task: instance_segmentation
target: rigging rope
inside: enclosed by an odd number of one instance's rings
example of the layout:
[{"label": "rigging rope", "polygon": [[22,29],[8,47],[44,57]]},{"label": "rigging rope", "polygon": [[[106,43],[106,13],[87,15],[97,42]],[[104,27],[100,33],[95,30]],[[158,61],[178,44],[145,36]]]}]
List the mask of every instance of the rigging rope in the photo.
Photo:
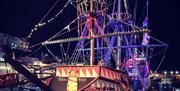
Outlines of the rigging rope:
[{"label": "rigging rope", "polygon": [[[149,12],[149,0],[147,0],[146,4],[147,8],[147,20],[149,19],[149,14],[148,16]],[[147,29],[149,25],[147,21],[147,23]]]},{"label": "rigging rope", "polygon": [[79,44],[80,44],[81,41],[77,43],[76,48],[75,48],[73,53],[68,63],[69,65],[71,62],[73,58],[74,60],[75,53],[77,49]]},{"label": "rigging rope", "polygon": [[49,10],[40,21],[39,23],[41,23],[48,15],[56,5],[59,1],[60,0],[57,0]]},{"label": "rigging rope", "polygon": [[37,52],[42,48],[42,44],[40,47],[36,49],[33,53],[32,53],[27,56],[31,56]]},{"label": "rigging rope", "polygon": [[63,46],[61,42],[60,46],[61,52],[62,62],[66,61],[64,59],[64,57],[63,53],[64,55]]},{"label": "rigging rope", "polygon": [[66,52],[67,54],[69,50],[70,43],[69,41],[68,46]]},{"label": "rigging rope", "polygon": [[61,60],[57,57],[56,57],[46,45],[44,45],[48,52],[52,55],[55,60],[59,62]]},{"label": "rigging rope", "polygon": [[[52,39],[57,37],[60,33],[67,29],[67,26],[62,29],[57,33],[48,39],[38,43],[29,47],[30,48],[31,48],[41,45],[43,42],[52,40]],[[68,26],[74,23],[77,19],[76,17],[73,21],[68,24]]]},{"label": "rigging rope", "polygon": [[38,25],[37,23],[33,29],[31,29],[31,31],[26,38],[26,39],[31,38],[32,35],[34,31],[37,31],[37,29],[45,25],[46,25],[46,24],[51,22],[61,14],[64,10],[64,8],[66,8],[70,1],[68,0],[68,1],[60,11],[53,17],[44,22],[43,21],[48,15],[57,4],[59,1],[60,0],[57,0],[53,5],[44,16],[38,23]]},{"label": "rigging rope", "polygon": [[140,16],[139,22],[136,24],[139,25],[140,24],[144,14],[147,7],[146,5],[144,9],[143,10],[143,11]]},{"label": "rigging rope", "polygon": [[[79,57],[80,55],[78,49],[78,47],[81,47],[78,45],[82,44],[80,43],[84,41],[79,41],[76,46],[76,48],[75,48],[73,53],[68,63],[68,64],[75,63]],[[88,41],[84,46],[88,45],[89,43]],[[78,54],[79,54],[79,55],[78,56]],[[75,60],[75,58],[76,58],[76,59]],[[73,62],[73,60],[74,60],[74,61]]]},{"label": "rigging rope", "polygon": [[154,71],[157,72],[158,71],[163,62],[166,55],[167,47],[166,49],[160,62],[156,70]]},{"label": "rigging rope", "polygon": [[[164,49],[151,56],[147,57],[147,59],[150,58],[152,58],[160,54],[166,50],[167,48]],[[149,60],[149,66],[151,61],[152,60]]]},{"label": "rigging rope", "polygon": [[135,0],[134,12],[133,15],[134,15],[133,20],[133,25],[136,25],[136,20],[137,8],[138,0]]},{"label": "rigging rope", "polygon": [[116,3],[117,0],[115,0],[113,4],[113,8],[112,13],[115,13],[115,9]]}]

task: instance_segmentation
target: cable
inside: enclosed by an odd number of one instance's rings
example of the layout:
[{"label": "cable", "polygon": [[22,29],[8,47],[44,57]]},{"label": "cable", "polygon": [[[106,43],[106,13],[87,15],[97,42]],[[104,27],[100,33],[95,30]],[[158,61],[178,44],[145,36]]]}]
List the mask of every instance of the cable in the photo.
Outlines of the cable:
[{"label": "cable", "polygon": [[[39,22],[38,24],[40,24],[48,15],[51,11],[56,5],[59,1],[60,0],[57,0],[53,5],[43,17]],[[31,36],[34,31],[33,29],[28,35],[26,38],[26,39]],[[35,27],[36,27],[36,26],[35,25]],[[35,28],[35,30],[36,30],[36,29]]]},{"label": "cable", "polygon": [[31,56],[37,52],[42,48],[42,44],[40,47],[36,49],[33,53],[32,53],[27,56]]},{"label": "cable", "polygon": [[54,38],[60,33],[64,30],[68,28],[68,26],[69,26],[76,21],[78,17],[76,18],[65,27],[53,36],[52,37],[48,39],[48,41],[53,39]]},{"label": "cable", "polygon": [[69,62],[67,63],[70,64],[72,62],[70,61],[74,62],[72,61],[76,56],[76,52],[78,52],[77,49],[81,43],[83,41],[79,41],[76,46],[72,55]]},{"label": "cable", "polygon": [[153,55],[146,58],[151,58],[156,56],[160,54],[168,48],[166,48]]},{"label": "cable", "polygon": [[133,22],[134,24],[132,25],[136,25],[136,20],[137,8],[138,0],[135,0],[134,13],[133,12],[134,17],[133,18]]},{"label": "cable", "polygon": [[60,0],[57,0],[49,10],[40,21],[39,23],[41,23],[48,15],[51,11],[56,5],[59,1]]},{"label": "cable", "polygon": [[142,13],[141,14],[139,21],[137,24],[138,25],[139,25],[142,19],[144,14],[147,7],[147,5],[146,5]]},{"label": "cable", "polygon": [[64,8],[66,8],[69,3],[69,1],[65,4],[63,8],[53,17],[44,22],[43,21],[48,15],[51,11],[56,5],[59,1],[60,0],[57,0],[50,9],[44,16],[40,21],[39,23],[38,21],[38,25],[37,23],[33,29],[31,29],[31,31],[25,39],[31,38],[32,35],[34,31],[37,31],[37,29],[47,24],[48,23],[52,22],[55,18],[56,18],[63,12]]},{"label": "cable", "polygon": [[115,11],[116,1],[118,0],[115,0],[113,3],[114,6],[113,7],[112,13],[116,12]]},{"label": "cable", "polygon": [[[147,0],[147,4],[146,2],[147,6],[146,4],[147,8],[147,20],[149,19],[149,14],[148,16],[149,12],[149,0]],[[147,29],[149,25],[147,21],[147,23]]]},{"label": "cable", "polygon": [[69,41],[68,46],[66,51],[66,55],[67,54],[69,50],[70,43]]},{"label": "cable", "polygon": [[66,52],[65,51],[62,43],[60,44],[61,50],[62,54],[61,52],[62,56],[62,59],[65,60],[65,57],[63,56],[66,56]]},{"label": "cable", "polygon": [[167,46],[169,45],[165,43],[151,36],[149,37],[160,43],[166,46]]},{"label": "cable", "polygon": [[166,54],[167,48],[166,49],[160,62],[156,70],[155,71],[156,73],[158,69],[159,69],[163,62]]},{"label": "cable", "polygon": [[60,50],[61,54],[61,56],[62,58],[61,57],[63,63],[64,61],[64,54],[63,56],[64,53],[62,47],[63,47],[62,43],[59,45],[60,47],[61,52]]},{"label": "cable", "polygon": [[[62,29],[57,33],[48,39],[44,41],[40,42],[29,47],[30,48],[32,48],[42,44],[43,42],[51,40],[61,33],[61,32],[65,30],[67,26]],[[69,25],[73,23],[78,19],[76,17],[73,21],[68,24]]]},{"label": "cable", "polygon": [[[77,26],[72,28],[68,31],[66,31],[61,34],[57,35],[50,39],[51,40],[54,38],[56,38],[65,34],[79,27]],[[82,25],[85,23],[81,24]],[[49,41],[49,40],[48,39],[48,41]]]},{"label": "cable", "polygon": [[53,56],[56,61],[60,61],[60,59],[54,55],[46,45],[44,45],[48,52]]}]

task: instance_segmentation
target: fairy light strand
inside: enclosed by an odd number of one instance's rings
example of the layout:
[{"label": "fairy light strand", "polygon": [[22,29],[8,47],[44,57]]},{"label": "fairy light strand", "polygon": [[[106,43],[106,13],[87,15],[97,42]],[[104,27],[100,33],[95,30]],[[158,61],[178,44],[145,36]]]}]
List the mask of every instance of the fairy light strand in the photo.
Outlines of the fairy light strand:
[{"label": "fairy light strand", "polygon": [[[64,10],[68,5],[70,1],[71,0],[69,0],[60,11],[56,14],[54,14],[56,15],[46,21],[44,23],[42,19],[38,24],[35,25],[33,29],[31,29],[31,31],[26,38],[26,39],[31,38],[31,37],[33,33],[34,32],[38,30],[40,28],[44,26],[49,23],[50,23],[55,20],[55,19],[59,17],[59,15],[63,13]],[[47,14],[53,9],[51,8],[48,12]],[[52,6],[54,7],[57,2]],[[45,17],[43,17],[44,20],[46,16],[47,16],[46,14]]]},{"label": "fairy light strand", "polygon": [[[70,25],[76,22],[75,21],[78,19],[79,16],[74,19],[74,20],[69,23],[67,26],[66,26],[58,32],[48,39],[44,41],[38,43],[31,46],[29,48],[33,48],[42,44],[42,43],[44,43],[45,41],[49,41],[57,37],[57,36],[59,36],[65,33],[62,33],[63,31],[67,29],[68,31],[65,32],[69,32],[75,28],[72,28],[70,29]],[[69,30],[68,29],[69,29]]]}]

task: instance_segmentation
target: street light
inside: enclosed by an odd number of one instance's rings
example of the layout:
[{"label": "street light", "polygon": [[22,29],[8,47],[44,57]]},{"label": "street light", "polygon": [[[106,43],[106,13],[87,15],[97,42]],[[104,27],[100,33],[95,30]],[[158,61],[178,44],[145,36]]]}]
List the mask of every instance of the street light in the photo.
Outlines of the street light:
[{"label": "street light", "polygon": [[176,72],[175,71],[176,75],[180,73],[177,71]]},{"label": "street light", "polygon": [[172,76],[174,72],[172,71],[170,71],[171,76]]},{"label": "street light", "polygon": [[164,71],[165,76],[167,73],[167,71]]},{"label": "street light", "polygon": [[173,71],[169,72],[172,74],[173,74]]}]

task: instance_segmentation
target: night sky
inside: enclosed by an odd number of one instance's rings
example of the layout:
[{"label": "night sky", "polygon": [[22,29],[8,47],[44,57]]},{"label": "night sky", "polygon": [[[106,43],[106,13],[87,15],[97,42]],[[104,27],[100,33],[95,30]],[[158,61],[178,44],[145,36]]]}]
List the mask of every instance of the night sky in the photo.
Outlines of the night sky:
[{"label": "night sky", "polygon": [[[180,24],[180,7],[179,0],[148,0],[150,1],[149,12],[149,27],[152,31],[151,35],[156,38],[168,44],[169,45],[164,61],[161,66],[160,70],[180,70],[180,37]],[[27,37],[28,34],[35,24],[37,24],[45,14],[56,1],[57,0],[0,0],[0,32],[5,33],[6,33],[13,36],[17,36],[21,38],[23,37]],[[34,32],[32,38],[28,40],[31,44],[32,45],[37,43],[50,37],[68,24],[71,20],[75,18],[73,13],[72,15],[72,13],[75,9],[71,6],[69,6],[65,11],[63,15],[60,15],[60,17],[52,23],[51,23],[40,29],[36,32]],[[47,16],[46,20],[50,18],[66,3],[66,0],[60,0],[60,1],[51,13]],[[160,60],[159,59],[157,60],[153,60],[154,66],[157,67],[156,63],[157,64],[159,64]],[[162,59],[162,55],[158,55],[161,57]],[[141,1],[143,0],[138,0]]]}]

